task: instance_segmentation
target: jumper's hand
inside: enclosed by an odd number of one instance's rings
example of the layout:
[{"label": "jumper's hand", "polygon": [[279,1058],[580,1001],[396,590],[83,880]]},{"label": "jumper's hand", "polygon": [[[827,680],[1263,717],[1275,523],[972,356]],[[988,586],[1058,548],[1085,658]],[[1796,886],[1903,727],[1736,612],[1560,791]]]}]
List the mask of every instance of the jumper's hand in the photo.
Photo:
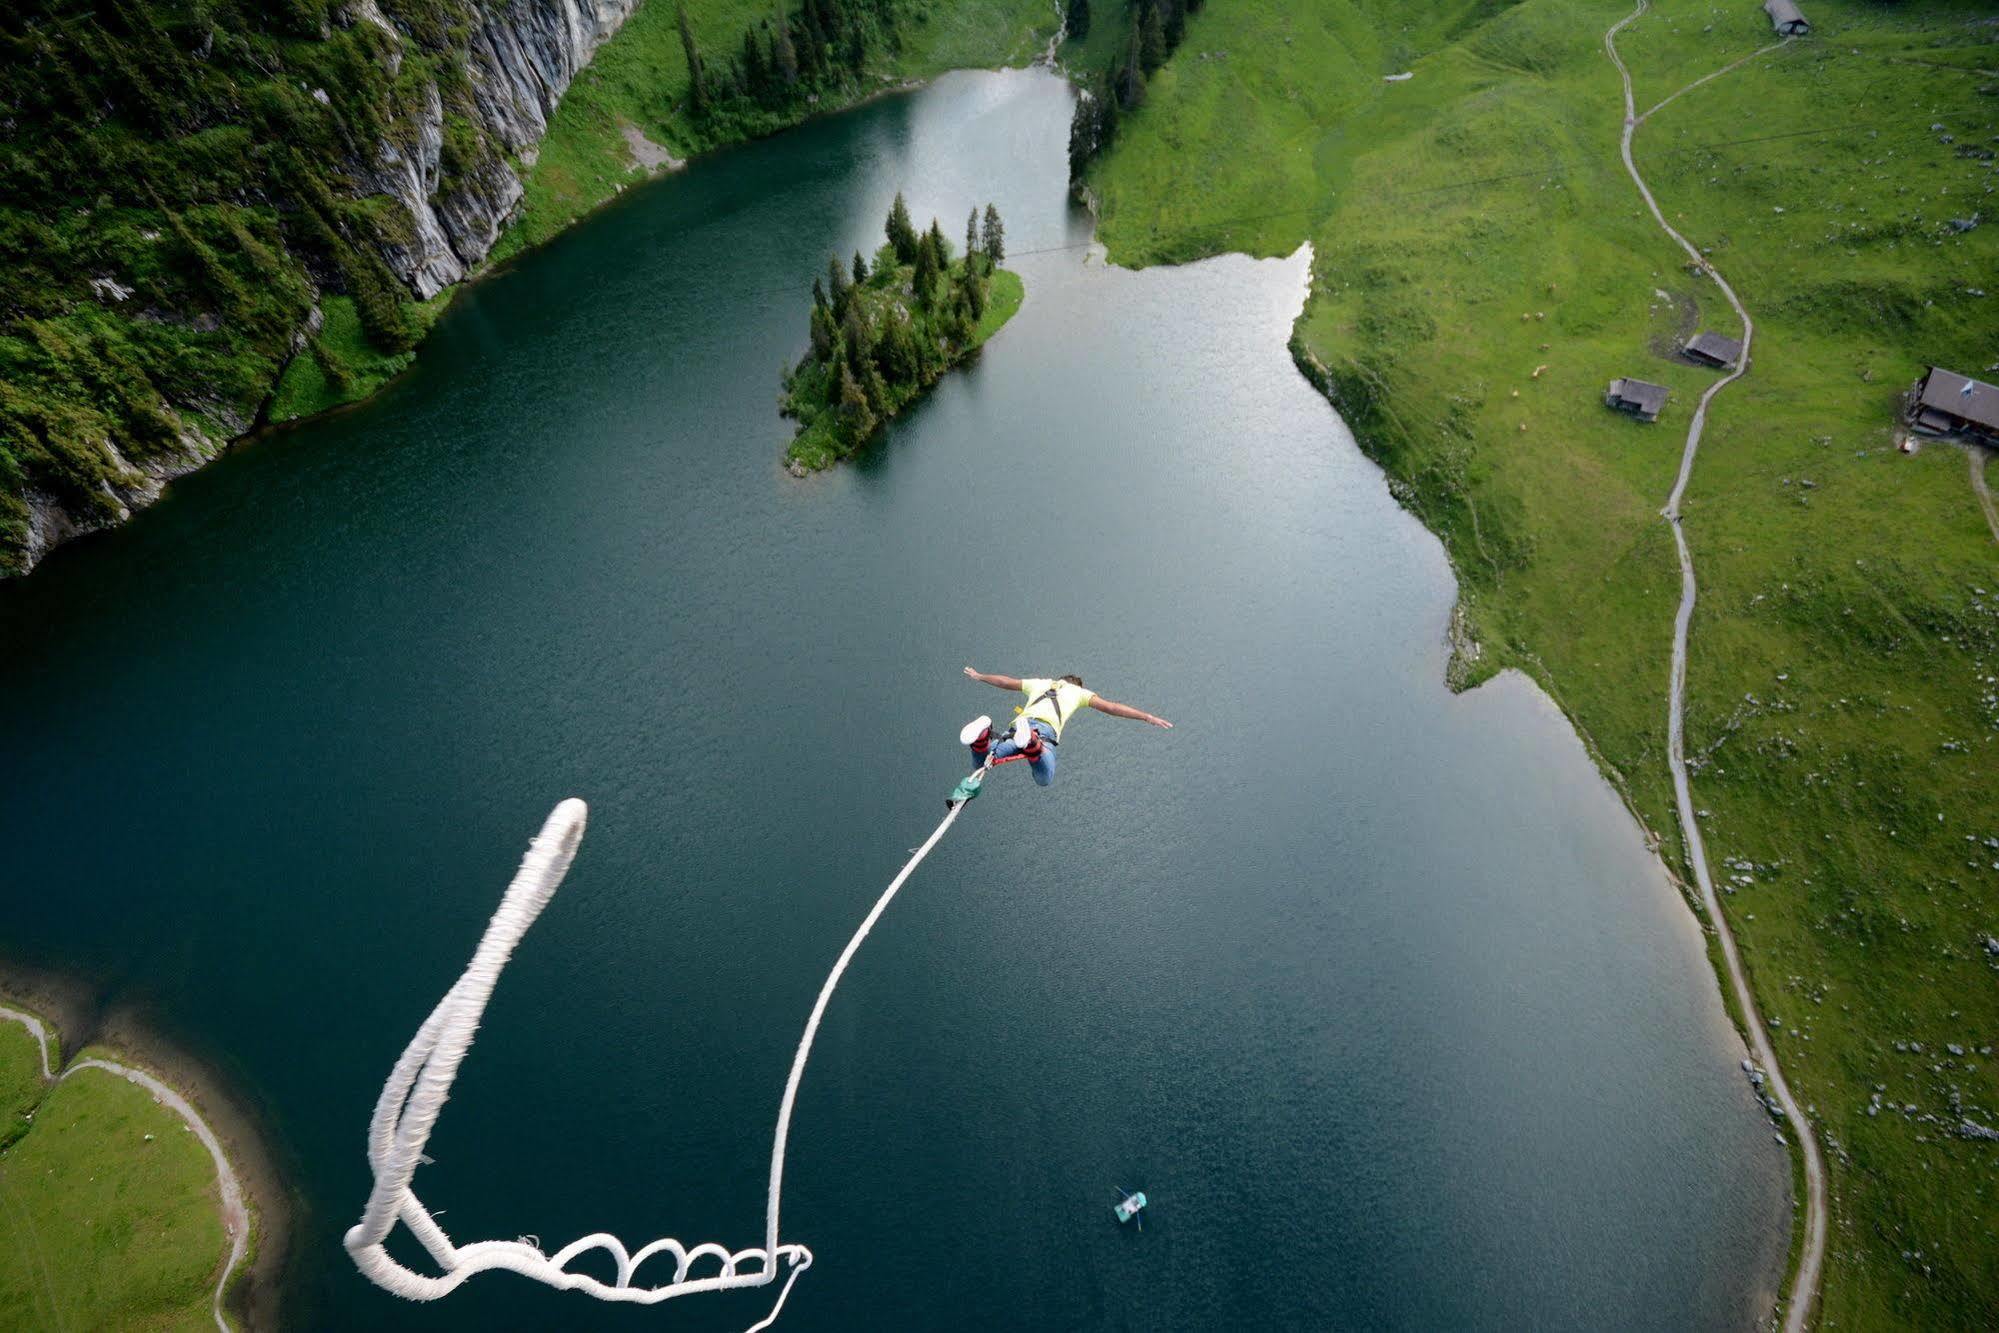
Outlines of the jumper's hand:
[{"label": "jumper's hand", "polygon": [[1154,716],[1148,719],[1154,726],[1164,729],[1172,729],[1173,725],[1170,721]]},{"label": "jumper's hand", "polygon": [[963,674],[969,678],[978,679],[981,674],[974,668],[968,665],[963,668]]}]

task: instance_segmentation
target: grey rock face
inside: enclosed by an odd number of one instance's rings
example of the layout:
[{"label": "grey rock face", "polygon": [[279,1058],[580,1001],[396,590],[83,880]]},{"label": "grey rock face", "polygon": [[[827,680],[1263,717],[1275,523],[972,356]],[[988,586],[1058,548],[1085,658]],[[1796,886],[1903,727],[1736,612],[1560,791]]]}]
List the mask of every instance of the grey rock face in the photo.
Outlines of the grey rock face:
[{"label": "grey rock face", "polygon": [[[470,41],[466,59],[473,90],[473,119],[492,145],[505,155],[531,159],[562,95],[601,44],[617,31],[639,0],[482,0],[483,19]],[[393,196],[411,217],[413,234],[408,241],[384,246],[384,259],[425,300],[463,277],[487,255],[522,193],[521,181],[505,160],[487,160],[441,193],[445,111],[435,85],[428,85],[413,124],[401,125],[360,174],[366,191]],[[377,21],[357,7],[357,20]]]}]

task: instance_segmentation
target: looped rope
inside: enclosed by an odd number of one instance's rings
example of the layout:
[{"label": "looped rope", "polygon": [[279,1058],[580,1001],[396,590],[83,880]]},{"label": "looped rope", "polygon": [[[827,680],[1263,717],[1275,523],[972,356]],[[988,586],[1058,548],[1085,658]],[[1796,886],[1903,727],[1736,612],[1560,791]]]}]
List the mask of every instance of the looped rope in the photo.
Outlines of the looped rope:
[{"label": "looped rope", "polygon": [[[345,1234],[344,1244],[363,1275],[391,1293],[421,1302],[444,1297],[478,1272],[502,1268],[555,1288],[581,1291],[600,1300],[650,1304],[693,1293],[765,1286],[775,1281],[781,1259],[793,1264],[771,1312],[747,1333],[769,1328],[779,1315],[793,1283],[814,1261],[804,1244],[778,1242],[780,1197],[789,1126],[797,1092],[822,1016],[845,969],[887,906],[964,808],[955,805],[876,901],[823,982],[790,1067],[774,1134],[763,1246],[734,1251],[714,1242],[690,1246],[662,1237],[633,1252],[606,1232],[584,1236],[550,1255],[526,1239],[454,1245],[409,1186],[501,972],[520,940],[553,896],[574,858],[586,825],[587,807],[575,797],[558,804],[534,839],[465,970],[422,1024],[387,1078],[371,1119],[367,1154],[374,1182],[360,1221]],[[389,1256],[383,1243],[399,1219],[443,1270],[438,1277],[415,1272]],[[613,1284],[566,1268],[578,1256],[599,1250],[612,1254],[618,1270]],[[655,1286],[633,1286],[634,1275],[649,1259],[670,1254],[675,1264],[671,1280]],[[712,1258],[721,1264],[714,1276],[688,1277],[695,1262]]]}]

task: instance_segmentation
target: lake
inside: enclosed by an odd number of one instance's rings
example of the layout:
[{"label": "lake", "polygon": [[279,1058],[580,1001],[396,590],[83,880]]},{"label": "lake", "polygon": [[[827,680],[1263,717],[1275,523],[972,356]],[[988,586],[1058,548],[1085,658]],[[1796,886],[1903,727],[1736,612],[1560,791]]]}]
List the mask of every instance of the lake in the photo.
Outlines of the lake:
[{"label": "lake", "polygon": [[[258,1112],[299,1197],[285,1314],[308,1328],[743,1327],[773,1292],[689,1297],[648,1313],[487,1274],[437,1305],[404,1305],[361,1281],[338,1246],[367,1196],[364,1130],[380,1080],[465,961],[533,831],[560,797],[589,800],[592,824],[569,881],[508,968],[416,1183],[457,1241],[536,1234],[550,1249],[586,1232],[759,1244],[771,1128],[795,1041],[825,970],[967,766],[957,728],[1011,701],[959,672],[1079,673],[1105,694],[1174,719],[1170,733],[1098,715],[1070,725],[1052,790],[1003,769],[889,911],[841,985],[804,1081],[791,1135],[783,1236],[815,1250],[780,1328],[1728,1328],[1767,1312],[1786,1245],[1789,1167],[1747,1085],[1693,917],[1562,716],[1518,676],[1454,697],[1443,686],[1452,577],[1440,545],[1403,511],[1284,348],[1308,281],[1308,256],[1131,272],[1105,266],[1065,192],[1069,89],[1045,70],[955,75],[652,182],[458,299],[406,378],[363,407],[246,444],[117,533],[82,541],[0,595],[5,951],[19,963],[65,969],[210,1061]],[[777,373],[805,348],[810,284],[829,254],[872,248],[895,191],[957,238],[969,207],[997,204],[1028,296],[1017,319],[852,465],[800,481],[783,474]],[[1152,1199],[1142,1236],[1110,1216],[1120,1185]]]}]

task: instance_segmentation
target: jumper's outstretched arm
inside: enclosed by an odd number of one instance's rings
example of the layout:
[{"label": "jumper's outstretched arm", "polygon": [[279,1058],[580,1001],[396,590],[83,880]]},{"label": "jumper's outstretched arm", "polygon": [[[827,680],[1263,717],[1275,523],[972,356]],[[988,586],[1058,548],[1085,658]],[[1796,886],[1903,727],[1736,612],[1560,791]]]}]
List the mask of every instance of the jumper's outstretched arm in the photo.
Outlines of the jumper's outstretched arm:
[{"label": "jumper's outstretched arm", "polygon": [[965,666],[964,673],[967,677],[1009,691],[1020,691],[1024,684],[1020,678],[980,672],[969,666]]},{"label": "jumper's outstretched arm", "polygon": [[1096,695],[1090,701],[1090,706],[1098,710],[1117,717],[1144,722],[1165,729],[1172,729],[1173,723],[1148,712]]}]

